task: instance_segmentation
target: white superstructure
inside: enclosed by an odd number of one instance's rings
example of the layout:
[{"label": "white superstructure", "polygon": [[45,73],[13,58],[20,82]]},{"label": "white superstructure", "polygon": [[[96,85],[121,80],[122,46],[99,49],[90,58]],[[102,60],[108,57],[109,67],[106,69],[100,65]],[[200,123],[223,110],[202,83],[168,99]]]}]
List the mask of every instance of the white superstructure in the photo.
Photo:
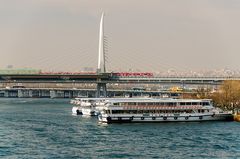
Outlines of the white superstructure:
[{"label": "white superstructure", "polygon": [[205,121],[228,120],[232,120],[232,114],[227,112],[223,112],[221,109],[213,107],[211,100],[207,99],[198,100],[194,99],[152,99],[150,98],[146,100],[139,100],[137,99],[129,101],[130,100],[106,100],[104,106],[101,107],[100,114],[98,118],[100,122],[108,123],[137,122],[179,122],[179,121],[183,122],[196,121]]},{"label": "white superstructure", "polygon": [[99,98],[75,98],[75,99],[70,101],[70,103],[75,105],[72,109],[72,113],[78,115],[84,115],[93,116],[98,115],[98,112],[96,112],[96,106],[97,102],[99,102],[103,99]]},{"label": "white superstructure", "polygon": [[71,104],[75,105],[72,109],[72,113],[76,115],[82,115],[95,116],[99,114],[99,110],[100,110],[104,107],[106,102],[109,101],[123,101],[142,100],[149,100],[152,98],[75,98],[75,99],[70,101]]}]

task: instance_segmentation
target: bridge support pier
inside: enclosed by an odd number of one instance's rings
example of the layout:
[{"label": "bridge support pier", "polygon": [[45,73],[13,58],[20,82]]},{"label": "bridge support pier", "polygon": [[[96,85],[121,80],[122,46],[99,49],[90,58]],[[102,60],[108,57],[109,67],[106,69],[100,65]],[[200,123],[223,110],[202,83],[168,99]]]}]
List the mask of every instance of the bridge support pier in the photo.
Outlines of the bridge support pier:
[{"label": "bridge support pier", "polygon": [[24,98],[33,97],[31,95],[32,91],[30,90],[20,90],[22,89],[18,90],[18,94],[17,92],[19,98]]},{"label": "bridge support pier", "polygon": [[97,89],[96,96],[97,98],[102,97],[107,97],[107,90],[106,83],[97,83]]},{"label": "bridge support pier", "polygon": [[55,90],[50,90],[50,98],[56,98],[57,96],[57,94]]},{"label": "bridge support pier", "polygon": [[3,93],[5,98],[8,98],[9,96],[9,91],[4,91],[4,93]]}]

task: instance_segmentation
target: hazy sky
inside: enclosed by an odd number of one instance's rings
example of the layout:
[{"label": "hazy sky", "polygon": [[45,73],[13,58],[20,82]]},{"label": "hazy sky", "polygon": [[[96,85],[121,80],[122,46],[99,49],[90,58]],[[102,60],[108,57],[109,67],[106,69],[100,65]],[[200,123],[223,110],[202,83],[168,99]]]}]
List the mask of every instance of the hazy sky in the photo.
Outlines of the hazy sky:
[{"label": "hazy sky", "polygon": [[234,69],[240,69],[240,0],[0,0],[0,68],[4,68],[11,63],[16,68],[37,68],[47,70],[57,70],[76,71],[86,67],[97,67],[99,22],[102,10],[106,12],[105,21],[105,36],[107,37],[108,55],[107,69],[122,71],[130,69],[128,68],[139,69],[146,71],[162,71],[170,69],[182,70],[195,70],[227,68]]}]

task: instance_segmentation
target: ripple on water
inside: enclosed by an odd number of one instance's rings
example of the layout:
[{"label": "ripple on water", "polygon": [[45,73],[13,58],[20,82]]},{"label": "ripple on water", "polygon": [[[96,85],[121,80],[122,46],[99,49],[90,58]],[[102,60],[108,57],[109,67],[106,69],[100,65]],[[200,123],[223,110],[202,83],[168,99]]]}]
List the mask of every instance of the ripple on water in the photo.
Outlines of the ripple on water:
[{"label": "ripple on water", "polygon": [[236,158],[240,157],[239,123],[231,122],[179,123],[138,124],[117,124],[103,125],[98,123],[96,118],[88,118],[81,116],[72,116],[71,111],[71,106],[68,100],[36,99],[18,99],[14,100],[8,99],[0,99],[0,157],[13,158]]}]

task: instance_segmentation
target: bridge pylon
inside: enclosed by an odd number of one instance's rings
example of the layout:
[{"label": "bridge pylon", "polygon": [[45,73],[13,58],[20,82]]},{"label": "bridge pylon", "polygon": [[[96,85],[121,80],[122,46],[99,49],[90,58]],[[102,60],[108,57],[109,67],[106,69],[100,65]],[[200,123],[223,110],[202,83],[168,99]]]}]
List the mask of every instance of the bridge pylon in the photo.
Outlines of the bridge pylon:
[{"label": "bridge pylon", "polygon": [[[104,13],[103,11],[100,22],[99,39],[99,44],[98,61],[97,74],[102,74],[106,73],[105,59],[104,36]],[[98,78],[97,81],[97,88],[96,97],[106,97],[107,95],[107,90],[106,83],[102,82],[101,83],[101,78]]]}]

